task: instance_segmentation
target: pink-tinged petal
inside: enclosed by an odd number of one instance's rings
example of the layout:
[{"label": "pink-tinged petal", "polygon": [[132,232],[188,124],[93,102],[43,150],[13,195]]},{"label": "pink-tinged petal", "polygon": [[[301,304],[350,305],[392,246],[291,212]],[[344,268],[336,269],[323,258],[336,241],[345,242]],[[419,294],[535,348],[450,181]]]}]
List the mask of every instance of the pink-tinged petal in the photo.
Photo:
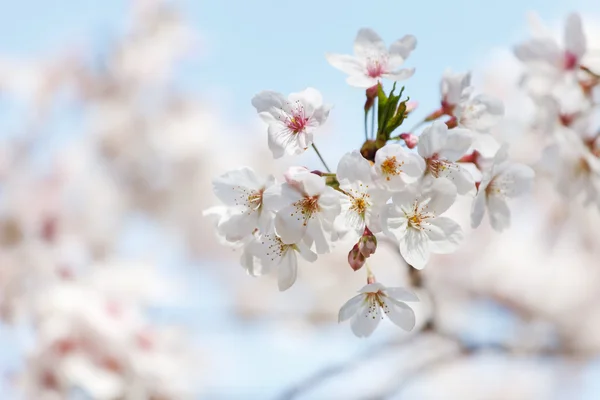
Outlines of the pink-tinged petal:
[{"label": "pink-tinged petal", "polygon": [[306,233],[306,227],[304,218],[295,207],[290,205],[282,209],[276,214],[275,221],[275,230],[277,234],[285,244],[291,244],[298,243]]},{"label": "pink-tinged petal", "polygon": [[511,214],[507,202],[501,197],[492,195],[487,197],[487,203],[489,216],[491,225],[496,231],[501,232],[506,228],[510,227],[510,216]]},{"label": "pink-tinged petal", "polygon": [[430,242],[430,249],[432,253],[443,254],[453,253],[459,246],[464,236],[461,228],[456,222],[446,217],[438,217],[431,220],[427,232]]},{"label": "pink-tinged petal", "polygon": [[372,312],[369,307],[373,307],[370,302],[366,302],[359,310],[351,320],[351,328],[354,334],[358,337],[367,337],[371,335],[380,323],[381,317],[381,311],[379,307],[375,305],[375,309]]},{"label": "pink-tinged petal", "polygon": [[252,104],[256,109],[258,113],[272,113],[273,109],[281,109],[285,106],[286,101],[285,97],[281,94],[273,91],[262,91],[254,96],[252,99]]},{"label": "pink-tinged petal", "polygon": [[369,88],[377,84],[380,81],[376,78],[374,78],[367,76],[364,71],[361,75],[352,75],[347,78],[346,81],[349,85],[356,87],[363,88]]},{"label": "pink-tinged petal", "polygon": [[399,239],[399,245],[400,253],[408,264],[417,269],[421,269],[425,267],[430,257],[429,240],[425,232],[414,228],[408,228],[403,238]]},{"label": "pink-tinged petal", "polygon": [[427,204],[427,211],[434,213],[436,216],[445,212],[455,202],[457,194],[457,188],[447,178],[439,178],[434,180],[425,195],[430,198]]},{"label": "pink-tinged petal", "polygon": [[453,162],[461,158],[468,151],[472,144],[473,140],[472,134],[469,130],[458,128],[447,131],[447,139],[443,149],[441,150],[440,155],[441,157]]},{"label": "pink-tinged petal", "polygon": [[406,331],[411,331],[414,327],[416,323],[416,319],[415,314],[411,307],[402,302],[393,299],[388,297],[383,297],[382,300],[386,306],[386,309],[384,311],[389,319],[396,325],[402,329]]},{"label": "pink-tinged petal", "polygon": [[415,293],[405,288],[399,287],[391,287],[385,289],[386,294],[390,297],[398,301],[409,302],[419,302],[420,300]]},{"label": "pink-tinged petal", "polygon": [[296,244],[296,249],[303,259],[311,263],[316,261],[318,257],[318,255],[309,248],[305,243],[301,242],[300,242]]},{"label": "pink-tinged petal", "polygon": [[371,180],[371,165],[361,154],[358,150],[345,154],[339,161],[336,173],[338,180],[348,179],[351,182],[355,182],[359,181],[365,183],[369,183]]},{"label": "pink-tinged petal", "polygon": [[487,198],[486,200],[485,188],[480,185],[478,194],[476,196],[472,204],[471,211],[471,227],[474,229],[480,225],[485,214]]},{"label": "pink-tinged petal", "polygon": [[565,29],[565,38],[564,36],[566,50],[570,55],[575,56],[577,60],[580,60],[586,52],[587,44],[580,16],[575,13],[571,13],[567,19]]},{"label": "pink-tinged petal", "polygon": [[353,297],[344,304],[341,308],[338,315],[338,322],[342,322],[347,320],[354,316],[359,310],[365,301],[366,297],[360,294]]},{"label": "pink-tinged petal", "polygon": [[387,50],[385,44],[380,36],[376,32],[369,28],[363,28],[359,30],[359,31],[354,42],[354,54],[361,58],[366,58],[374,55],[374,54],[386,54]]},{"label": "pink-tinged petal", "polygon": [[448,129],[446,123],[439,121],[434,121],[431,125],[424,129],[419,137],[418,150],[419,155],[424,158],[429,158],[436,154],[440,154],[446,145],[448,134]]},{"label": "pink-tinged petal", "polygon": [[347,55],[336,54],[326,53],[326,60],[334,67],[351,76],[363,74],[365,67],[360,60],[353,56]]},{"label": "pink-tinged petal", "polygon": [[415,71],[415,68],[409,68],[407,69],[401,69],[397,71],[393,71],[384,73],[382,75],[383,78],[385,78],[389,79],[393,81],[400,81],[405,80],[413,76]]},{"label": "pink-tinged petal", "polygon": [[297,278],[297,258],[295,253],[292,249],[288,249],[282,258],[278,268],[278,287],[280,291],[284,291],[290,288],[295,282]]}]

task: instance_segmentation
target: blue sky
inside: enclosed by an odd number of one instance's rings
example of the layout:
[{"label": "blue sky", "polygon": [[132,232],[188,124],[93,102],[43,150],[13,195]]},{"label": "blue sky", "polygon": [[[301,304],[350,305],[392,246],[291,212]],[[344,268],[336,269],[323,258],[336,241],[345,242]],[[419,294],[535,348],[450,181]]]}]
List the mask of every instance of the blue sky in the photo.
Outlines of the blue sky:
[{"label": "blue sky", "polygon": [[[357,30],[362,27],[373,27],[388,43],[408,33],[415,34],[419,45],[406,64],[417,68],[417,72],[406,84],[406,93],[421,103],[421,116],[437,105],[439,78],[446,66],[458,71],[466,70],[482,60],[491,48],[508,46],[526,35],[526,11],[535,10],[546,20],[557,20],[574,10],[600,15],[600,3],[596,0],[557,0],[501,1],[467,0],[429,2],[398,0],[307,0],[303,1],[263,0],[188,0],[180,2],[186,18],[200,33],[206,46],[201,57],[186,64],[177,83],[186,90],[205,97],[215,94],[226,102],[220,105],[231,120],[242,126],[256,116],[249,99],[260,90],[271,89],[286,93],[313,86],[322,92],[326,101],[336,105],[331,117],[338,131],[326,139],[323,148],[334,152],[335,141],[345,138],[344,150],[361,144],[363,92],[345,85],[343,74],[328,65],[324,57],[325,52],[350,53]],[[126,1],[68,0],[21,0],[16,2],[6,2],[0,14],[0,55],[18,57],[43,57],[63,48],[70,43],[88,43],[96,48],[104,46],[121,28],[128,5]],[[250,349],[241,355],[238,368],[244,371],[246,383],[259,393],[267,387],[269,394],[326,361],[343,359],[366,344],[350,340],[350,335],[327,332],[318,339],[310,338],[297,341],[293,350],[281,351],[261,364],[253,363],[274,344],[258,330],[248,327],[232,327],[232,321],[224,320],[221,329],[207,339],[217,346],[234,345]],[[296,357],[298,365],[285,371],[269,370],[267,364],[275,368],[290,357]],[[240,331],[245,333],[222,336],[223,330]],[[279,372],[280,383],[265,378]],[[206,325],[216,321],[211,318],[195,321]],[[229,387],[230,395],[239,394],[239,388]]]}]

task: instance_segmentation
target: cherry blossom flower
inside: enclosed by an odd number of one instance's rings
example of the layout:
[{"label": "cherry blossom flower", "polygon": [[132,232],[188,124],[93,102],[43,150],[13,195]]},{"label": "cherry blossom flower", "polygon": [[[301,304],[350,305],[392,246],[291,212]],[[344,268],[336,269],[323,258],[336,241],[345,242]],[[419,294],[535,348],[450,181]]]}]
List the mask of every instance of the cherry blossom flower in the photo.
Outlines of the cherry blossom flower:
[{"label": "cherry blossom flower", "polygon": [[485,213],[486,206],[489,213],[490,222],[493,228],[499,232],[510,226],[510,212],[506,200],[520,195],[529,190],[533,182],[534,172],[530,167],[522,164],[512,163],[508,162],[508,155],[507,146],[503,145],[495,156],[490,170],[484,172],[484,176],[478,188],[478,192],[473,203],[471,215],[472,227],[475,228],[479,226]]},{"label": "cherry blossom flower", "polygon": [[490,133],[490,129],[499,123],[504,115],[504,106],[501,101],[493,97],[484,94],[480,94],[470,98],[463,99],[456,107],[454,111],[458,127],[467,129],[472,131],[473,139],[473,149],[478,151],[483,155],[487,157],[493,156],[499,148],[499,144]]},{"label": "cherry blossom flower", "polygon": [[274,233],[267,233],[259,235],[252,241],[248,245],[245,250],[245,254],[242,259],[242,264],[251,275],[258,276],[268,273],[277,268],[278,282],[279,291],[284,291],[290,288],[295,282],[297,277],[298,261],[297,254],[309,262],[316,262],[317,256],[306,244],[301,241],[294,244],[286,244]]},{"label": "cherry blossom flower", "polygon": [[431,253],[438,253],[445,254],[455,251],[463,237],[462,231],[459,225],[449,218],[441,216],[454,202],[456,198],[456,188],[448,179],[440,178],[433,181],[431,185],[424,187],[415,184],[408,187],[402,192],[395,193],[392,197],[392,203],[383,208],[382,215],[383,232],[399,243],[399,249],[406,262],[416,268],[421,269],[427,264]]},{"label": "cherry blossom flower", "polygon": [[290,155],[297,155],[303,153],[313,142],[313,133],[320,126],[324,124],[327,119],[332,106],[323,104],[320,92],[312,88],[308,88],[301,92],[290,94],[287,99],[281,94],[273,91],[262,91],[253,97],[252,102],[262,120],[268,124],[268,144],[274,158],[280,158],[286,153]]},{"label": "cherry blossom flower", "polygon": [[472,142],[471,132],[465,129],[456,128],[449,131],[446,124],[440,121],[435,121],[423,131],[419,137],[418,152],[425,160],[426,166],[425,177],[437,179],[441,177],[449,179],[456,187],[459,194],[465,194],[475,188],[473,177],[466,169],[456,162],[459,159],[465,154],[470,147]]},{"label": "cherry blossom flower", "polygon": [[515,47],[514,52],[517,58],[525,64],[528,69],[523,80],[524,86],[533,94],[540,95],[550,93],[556,84],[569,75],[578,70],[582,60],[587,50],[587,41],[584,33],[580,16],[574,13],[568,16],[565,27],[563,48],[549,33],[538,31],[535,37]]},{"label": "cherry blossom flower", "polygon": [[362,28],[358,33],[354,43],[354,56],[327,53],[326,57],[329,63],[336,68],[348,74],[347,83],[355,87],[368,88],[375,85],[384,78],[396,81],[407,79],[413,75],[415,69],[399,69],[416,46],[416,38],[411,35],[407,35],[391,44],[388,50],[380,36],[370,28]]},{"label": "cherry blossom flower", "polygon": [[406,184],[414,182],[421,177],[425,169],[425,164],[423,160],[419,155],[409,152],[400,145],[392,143],[386,145],[382,148],[378,150],[375,156],[375,162],[372,168],[375,182],[384,188],[394,191],[401,190]]},{"label": "cherry blossom flower", "polygon": [[330,248],[328,236],[332,234],[334,220],[340,211],[340,193],[326,185],[324,178],[312,173],[296,174],[295,178],[301,190],[287,183],[277,185],[276,189],[265,194],[265,203],[269,209],[276,210],[275,225],[275,231],[284,244],[297,244],[302,240],[311,247],[314,242],[317,253],[322,254],[328,252]]},{"label": "cherry blossom flower", "polygon": [[440,90],[442,97],[442,109],[450,114],[458,104],[463,101],[465,96],[469,97],[471,86],[470,87],[471,75],[469,72],[465,73],[455,73],[448,68],[443,74],[440,86]]},{"label": "cherry blossom flower", "polygon": [[390,196],[389,192],[375,185],[371,173],[371,164],[362,156],[358,150],[356,150],[343,156],[338,164],[337,175],[341,190],[346,194],[341,200],[341,213],[336,220],[336,225],[343,227],[342,230],[348,228],[356,232],[357,236],[361,236],[366,226],[374,233],[381,232],[379,211],[389,198]]},{"label": "cherry blossom flower", "polygon": [[371,335],[377,327],[384,314],[396,325],[406,331],[411,331],[415,325],[415,312],[404,302],[418,302],[419,298],[413,293],[401,287],[385,287],[382,283],[374,282],[367,285],[360,289],[358,295],[352,298],[342,306],[339,312],[338,321],[341,322],[351,319],[351,328],[353,333],[358,337],[367,337]]},{"label": "cherry blossom flower", "polygon": [[213,181],[214,193],[229,208],[222,212],[216,229],[229,241],[236,241],[250,234],[256,229],[268,231],[274,216],[272,212],[263,207],[263,200],[264,192],[275,184],[274,176],[270,176],[263,180],[258,177],[253,170],[248,167],[244,167],[227,172]]},{"label": "cherry blossom flower", "polygon": [[600,208],[600,159],[584,146],[577,134],[569,130],[563,130],[563,134],[558,138],[556,142],[546,148],[543,153],[541,161],[541,167],[551,173],[556,181],[556,186],[559,192],[567,199],[573,199],[580,195],[584,195],[584,205],[595,204]]}]

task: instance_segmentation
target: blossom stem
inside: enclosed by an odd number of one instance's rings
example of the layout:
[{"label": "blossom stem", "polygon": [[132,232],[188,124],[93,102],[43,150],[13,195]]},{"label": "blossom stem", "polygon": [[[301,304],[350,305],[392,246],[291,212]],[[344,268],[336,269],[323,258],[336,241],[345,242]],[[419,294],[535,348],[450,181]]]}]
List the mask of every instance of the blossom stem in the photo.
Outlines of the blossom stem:
[{"label": "blossom stem", "polygon": [[[368,131],[367,123],[368,117],[368,112],[365,112],[364,119],[364,126],[365,140],[369,140]],[[372,110],[371,112],[373,112]]]},{"label": "blossom stem", "polygon": [[332,172],[324,160],[322,156],[314,143],[313,142],[312,146],[323,165],[329,174],[330,173]]}]

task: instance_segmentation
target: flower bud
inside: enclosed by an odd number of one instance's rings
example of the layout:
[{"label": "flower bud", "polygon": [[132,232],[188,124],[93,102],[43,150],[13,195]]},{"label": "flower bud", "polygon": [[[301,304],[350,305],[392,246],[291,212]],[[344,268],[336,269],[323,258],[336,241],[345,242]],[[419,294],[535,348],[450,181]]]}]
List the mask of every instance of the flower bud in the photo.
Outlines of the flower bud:
[{"label": "flower bud", "polygon": [[407,114],[413,111],[418,107],[419,103],[416,101],[410,101],[406,102],[406,108],[405,113],[407,113]]},{"label": "flower bud", "polygon": [[367,98],[365,103],[364,108],[365,113],[369,111],[373,106],[374,105],[374,101],[378,94],[378,91],[379,83],[367,89],[366,90],[366,96]]},{"label": "flower bud", "polygon": [[412,149],[416,147],[418,143],[418,137],[410,133],[403,133],[398,136],[405,142],[406,146],[410,149]]},{"label": "flower bud", "polygon": [[348,260],[349,264],[354,271],[356,271],[362,268],[366,261],[366,259],[359,249],[359,245],[355,244],[351,251],[349,252],[348,256]]},{"label": "flower bud", "polygon": [[359,250],[362,255],[366,258],[375,253],[377,248],[377,239],[373,233],[365,226],[365,231],[357,244]]}]

